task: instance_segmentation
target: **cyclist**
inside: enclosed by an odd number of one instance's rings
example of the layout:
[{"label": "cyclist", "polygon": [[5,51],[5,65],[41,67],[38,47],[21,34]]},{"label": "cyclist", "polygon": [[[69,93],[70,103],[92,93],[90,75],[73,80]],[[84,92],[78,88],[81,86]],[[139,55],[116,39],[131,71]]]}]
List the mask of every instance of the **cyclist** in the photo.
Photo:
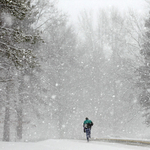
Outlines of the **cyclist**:
[{"label": "cyclist", "polygon": [[84,131],[86,134],[87,141],[89,142],[89,138],[91,138],[91,127],[93,126],[93,122],[86,117],[84,122],[83,125]]}]

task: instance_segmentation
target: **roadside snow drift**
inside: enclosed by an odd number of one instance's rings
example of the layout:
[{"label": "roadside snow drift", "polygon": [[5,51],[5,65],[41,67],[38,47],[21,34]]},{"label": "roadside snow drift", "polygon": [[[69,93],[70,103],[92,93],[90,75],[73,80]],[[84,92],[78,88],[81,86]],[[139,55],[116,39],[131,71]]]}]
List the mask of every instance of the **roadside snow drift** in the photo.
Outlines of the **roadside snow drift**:
[{"label": "roadside snow drift", "polygon": [[82,140],[49,140],[45,141],[32,143],[26,143],[4,142],[0,142],[0,150],[150,150],[150,148],[146,147],[131,146],[127,145],[110,143],[105,143],[101,142],[91,141],[88,143],[86,141]]}]

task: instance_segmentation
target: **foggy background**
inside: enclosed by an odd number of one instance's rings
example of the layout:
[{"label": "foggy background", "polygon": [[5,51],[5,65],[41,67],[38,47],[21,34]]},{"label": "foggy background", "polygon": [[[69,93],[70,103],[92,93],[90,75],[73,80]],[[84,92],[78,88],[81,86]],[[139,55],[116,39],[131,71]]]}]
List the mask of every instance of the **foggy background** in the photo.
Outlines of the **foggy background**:
[{"label": "foggy background", "polygon": [[4,141],[36,141],[54,138],[66,138],[81,139],[85,138],[82,125],[86,116],[93,121],[92,134],[92,138],[150,138],[149,131],[150,118],[149,113],[150,104],[149,99],[149,68],[149,56],[150,20],[149,18],[150,2],[142,0],[118,1],[104,1],[92,0],[94,1],[54,0],[33,0],[35,1],[26,0],[18,2],[14,0],[12,2],[3,0],[0,4],[0,134],[0,139]]}]

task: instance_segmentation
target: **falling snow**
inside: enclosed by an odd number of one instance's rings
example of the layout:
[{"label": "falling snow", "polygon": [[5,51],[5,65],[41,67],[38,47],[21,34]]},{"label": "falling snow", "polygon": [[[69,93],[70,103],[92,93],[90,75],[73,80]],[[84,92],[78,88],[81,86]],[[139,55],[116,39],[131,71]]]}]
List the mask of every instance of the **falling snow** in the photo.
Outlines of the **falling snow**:
[{"label": "falling snow", "polygon": [[[97,0],[93,0],[93,3],[88,1],[84,3],[85,7],[92,7],[95,2],[98,4],[89,11],[88,10],[81,11],[75,24],[68,14],[59,9],[64,7],[77,10],[82,2],[72,1],[72,5],[69,1],[58,0],[58,4],[52,1],[42,0],[35,4],[36,0],[32,3],[22,1],[20,2],[8,0],[0,3],[0,115],[0,137],[1,141],[21,142],[40,141],[51,139],[76,139],[79,141],[64,141],[66,144],[71,143],[77,145],[75,142],[81,146],[79,149],[82,149],[81,143],[88,149],[90,148],[85,145],[86,135],[83,131],[83,123],[86,117],[93,121],[91,140],[94,144],[90,149],[98,149],[108,147],[114,148],[116,146],[109,144],[100,144],[94,143],[94,139],[119,139],[145,139],[150,140],[149,128],[146,127],[150,125],[150,97],[149,72],[150,68],[149,55],[149,34],[150,29],[148,15],[145,10],[143,10],[147,15],[143,15],[137,11],[134,12],[124,9],[125,13],[122,13],[119,4],[113,7],[109,6],[115,3],[108,1],[107,7],[101,8]],[[50,143],[54,144],[54,148],[48,142],[34,143],[37,150],[41,150],[37,145],[47,148],[53,149],[64,149],[60,140],[49,140]],[[21,147],[26,143],[17,144],[13,143],[14,148]],[[99,10],[96,15],[93,8],[97,8],[99,5]],[[1,142],[3,149],[7,149],[5,143]],[[34,144],[29,143],[30,150]],[[134,4],[139,3],[132,0]],[[142,10],[141,2],[139,5]],[[127,145],[127,149],[131,149]],[[116,147],[122,147],[117,145]]]}]

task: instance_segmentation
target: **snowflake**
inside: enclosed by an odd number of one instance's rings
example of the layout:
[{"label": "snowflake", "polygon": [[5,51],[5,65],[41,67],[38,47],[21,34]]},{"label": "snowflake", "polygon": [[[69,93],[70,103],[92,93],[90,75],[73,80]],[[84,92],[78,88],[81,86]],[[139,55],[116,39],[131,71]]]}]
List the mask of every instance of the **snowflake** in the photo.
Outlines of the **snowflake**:
[{"label": "snowflake", "polygon": [[56,98],[56,95],[52,95],[51,98],[54,99]]}]

